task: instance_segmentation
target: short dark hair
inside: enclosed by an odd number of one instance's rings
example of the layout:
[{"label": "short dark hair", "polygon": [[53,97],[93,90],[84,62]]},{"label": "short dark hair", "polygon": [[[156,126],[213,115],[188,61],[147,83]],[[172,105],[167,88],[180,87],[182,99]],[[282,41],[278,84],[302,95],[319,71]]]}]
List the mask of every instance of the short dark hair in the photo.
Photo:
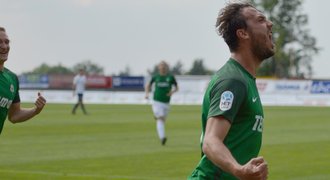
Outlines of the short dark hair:
[{"label": "short dark hair", "polygon": [[4,28],[0,26],[0,31],[6,32],[5,28]]},{"label": "short dark hair", "polygon": [[231,52],[235,52],[237,49],[239,45],[238,44],[238,38],[236,34],[237,30],[242,28],[246,29],[247,27],[246,21],[244,17],[242,16],[241,11],[243,8],[248,7],[255,7],[251,4],[246,2],[241,2],[237,3],[232,3],[228,4],[222,9],[220,11],[217,18],[216,25],[217,33],[224,38],[225,41],[229,47],[230,51]]}]

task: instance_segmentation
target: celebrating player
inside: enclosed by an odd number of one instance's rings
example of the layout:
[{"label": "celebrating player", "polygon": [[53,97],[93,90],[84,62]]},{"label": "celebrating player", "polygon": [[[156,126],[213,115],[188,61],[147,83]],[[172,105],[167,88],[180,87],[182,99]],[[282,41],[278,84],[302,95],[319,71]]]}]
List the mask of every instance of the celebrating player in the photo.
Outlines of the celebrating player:
[{"label": "celebrating player", "polygon": [[272,22],[267,19],[260,11],[250,4],[246,3],[230,3],[220,11],[216,24],[218,32],[222,36],[229,47],[231,53],[231,57],[227,62],[212,78],[209,84],[204,97],[202,112],[202,133],[201,138],[202,156],[200,161],[196,168],[188,179],[207,179],[230,180],[234,179],[263,180],[267,179],[268,171],[268,166],[263,157],[257,157],[261,146],[264,116],[262,106],[256,85],[256,71],[262,61],[274,55],[275,49],[272,39]]},{"label": "celebrating player", "polygon": [[[155,83],[155,86],[153,98],[152,108],[156,121],[157,131],[162,145],[166,145],[165,144],[167,140],[165,133],[165,121],[168,114],[169,108],[169,104],[172,94],[178,91],[178,86],[176,80],[174,76],[168,73],[168,66],[166,62],[165,61],[161,61],[158,66],[158,68],[159,74],[153,76],[151,80],[147,85],[145,89],[145,98],[148,99],[152,84]],[[174,88],[171,87],[174,85]]]},{"label": "celebrating player", "polygon": [[0,134],[3,128],[4,122],[8,114],[8,118],[10,122],[15,123],[23,122],[30,119],[41,112],[45,105],[46,101],[44,97],[39,93],[35,102],[35,106],[31,108],[21,108],[19,92],[19,82],[17,76],[12,72],[8,69],[4,67],[4,63],[7,61],[10,48],[10,41],[7,35],[5,28],[0,27]]}]

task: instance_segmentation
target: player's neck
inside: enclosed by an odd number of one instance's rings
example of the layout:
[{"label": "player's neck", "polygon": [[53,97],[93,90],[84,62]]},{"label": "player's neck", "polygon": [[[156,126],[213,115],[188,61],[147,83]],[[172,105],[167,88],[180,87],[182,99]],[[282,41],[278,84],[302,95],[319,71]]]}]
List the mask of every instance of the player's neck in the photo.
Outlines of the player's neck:
[{"label": "player's neck", "polygon": [[4,69],[4,62],[0,61],[0,71],[3,71]]},{"label": "player's neck", "polygon": [[246,53],[240,53],[235,52],[231,53],[231,58],[235,60],[244,68],[253,76],[256,77],[257,68],[258,68],[260,64],[258,60],[253,56],[250,55],[252,54]]}]

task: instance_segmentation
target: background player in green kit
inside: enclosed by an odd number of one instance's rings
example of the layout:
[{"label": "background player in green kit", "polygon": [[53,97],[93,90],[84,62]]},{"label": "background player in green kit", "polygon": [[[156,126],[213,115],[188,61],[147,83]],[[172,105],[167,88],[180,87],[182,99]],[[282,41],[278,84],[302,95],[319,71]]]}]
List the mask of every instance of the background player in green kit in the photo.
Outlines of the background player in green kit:
[{"label": "background player in green kit", "polygon": [[201,138],[202,156],[200,161],[196,168],[188,179],[226,180],[239,179],[248,180],[252,179],[261,180],[267,179],[268,173],[268,167],[266,161],[261,157],[257,157],[261,146],[264,116],[262,107],[255,81],[256,71],[262,61],[274,55],[275,49],[272,39],[272,22],[266,19],[263,14],[250,4],[246,3],[230,3],[220,11],[216,24],[217,30],[222,36],[229,47],[231,53],[231,57],[223,67],[212,77],[205,94],[202,109],[202,133]]},{"label": "background player in green kit", "polygon": [[31,108],[21,108],[20,103],[19,88],[19,84],[17,76],[12,72],[3,66],[6,60],[7,61],[10,48],[10,44],[9,46],[10,41],[8,37],[4,28],[0,26],[0,134],[3,128],[4,123],[8,114],[8,119],[13,123],[23,122],[31,118],[40,113],[44,106],[46,102],[45,98],[39,93],[36,101],[35,102],[35,107]]},{"label": "background player in green kit", "polygon": [[[165,122],[169,109],[169,104],[172,94],[178,91],[178,86],[176,80],[174,76],[168,73],[168,66],[166,62],[165,61],[161,61],[158,66],[158,74],[154,75],[151,79],[149,83],[147,85],[145,90],[146,94],[145,96],[147,100],[148,99],[152,84],[155,83],[155,87],[153,97],[152,108],[156,121],[157,131],[162,145],[165,145],[167,139],[165,133]],[[174,88],[171,87],[174,86]]]}]

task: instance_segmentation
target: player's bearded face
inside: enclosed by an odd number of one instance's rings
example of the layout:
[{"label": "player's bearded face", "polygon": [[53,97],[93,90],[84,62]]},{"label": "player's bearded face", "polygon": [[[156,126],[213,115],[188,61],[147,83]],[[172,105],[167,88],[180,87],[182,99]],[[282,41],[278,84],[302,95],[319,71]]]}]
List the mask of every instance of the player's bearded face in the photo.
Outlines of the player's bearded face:
[{"label": "player's bearded face", "polygon": [[262,61],[268,58],[273,56],[275,52],[274,48],[274,44],[272,39],[271,32],[263,33],[258,33],[250,32],[251,40],[251,48],[252,52],[256,57]]},{"label": "player's bearded face", "polygon": [[9,40],[7,35],[4,31],[0,31],[0,61],[4,62],[5,61],[8,59],[9,49],[10,51]]}]

